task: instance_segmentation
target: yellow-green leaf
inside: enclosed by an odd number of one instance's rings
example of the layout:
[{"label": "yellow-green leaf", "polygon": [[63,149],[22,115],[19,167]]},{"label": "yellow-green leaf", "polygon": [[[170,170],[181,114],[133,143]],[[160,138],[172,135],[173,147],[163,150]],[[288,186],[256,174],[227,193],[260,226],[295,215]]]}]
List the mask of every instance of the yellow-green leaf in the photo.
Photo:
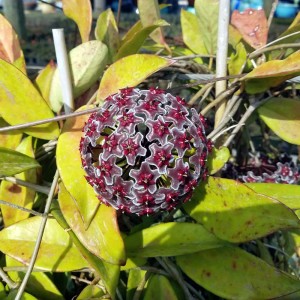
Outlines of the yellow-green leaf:
[{"label": "yellow-green leaf", "polygon": [[164,300],[166,299],[171,300],[175,300],[179,299],[176,294],[176,292],[169,280],[166,276],[154,274],[154,275],[149,279],[148,284],[143,297],[144,300]]},{"label": "yellow-green leaf", "polygon": [[[60,136],[58,140],[56,156],[57,166],[62,180],[67,190],[76,201],[79,211],[86,228],[87,228],[100,204],[92,187],[87,182],[85,178],[85,173],[82,167],[79,149],[79,145],[82,134],[82,130],[89,115],[84,115],[68,119],[65,123]],[[81,110],[86,109],[89,107],[82,107]]]},{"label": "yellow-green leaf", "polygon": [[76,299],[79,300],[100,299],[105,295],[104,291],[100,288],[98,286],[92,285],[88,285],[83,289]]},{"label": "yellow-green leaf", "polygon": [[40,93],[47,103],[50,105],[50,91],[51,85],[55,70],[56,70],[56,66],[52,60],[51,62],[47,64],[47,65],[39,74],[35,80],[35,84]]},{"label": "yellow-green leaf", "polygon": [[38,162],[34,159],[17,151],[1,147],[0,148],[0,177],[14,175],[30,169],[39,167],[40,166]]},{"label": "yellow-green leaf", "polygon": [[95,29],[95,35],[96,39],[103,42],[108,48],[109,57],[111,62],[115,61],[115,56],[119,48],[120,44],[120,40],[118,28],[114,15],[110,8],[100,14],[97,20],[96,26]]},{"label": "yellow-green leaf", "polygon": [[[20,142],[22,137],[22,133],[21,132],[17,130],[12,130],[14,131],[5,132],[1,132],[0,135],[0,147],[8,148],[14,150],[16,149]],[[10,125],[6,122],[5,122],[3,118],[0,118],[0,128],[9,126]]]},{"label": "yellow-green leaf", "polygon": [[271,183],[247,183],[244,185],[246,185],[257,193],[272,197],[279,201],[288,207],[294,210],[296,209],[300,209],[300,186],[298,185],[283,184]]},{"label": "yellow-green leaf", "polygon": [[160,57],[156,55],[142,54],[135,54],[123,58],[111,65],[109,67],[105,72],[101,81],[97,97],[98,102],[99,101],[103,100],[110,95],[118,92],[122,88],[130,87],[134,87],[140,83],[149,76],[154,73],[174,63],[172,60]]},{"label": "yellow-green leaf", "polygon": [[62,0],[63,7],[63,11],[66,16],[71,19],[77,24],[80,34],[83,43],[88,41],[91,29],[92,21],[92,9],[90,0]]},{"label": "yellow-green leaf", "polygon": [[281,229],[296,228],[300,226],[300,222],[295,213],[277,200],[255,192],[242,183],[232,180],[227,179],[210,177],[208,182],[202,183],[195,190],[191,201],[184,205],[185,210],[198,222],[202,224],[208,230],[221,239],[235,243],[244,242],[262,237]]},{"label": "yellow-green leaf", "polygon": [[202,226],[198,224],[188,223],[171,222],[169,223],[164,223],[154,226],[145,229],[128,236],[124,239],[127,254],[131,256],[143,257],[172,256],[195,252],[206,249],[219,247],[225,243],[209,232]]},{"label": "yellow-green leaf", "polygon": [[[54,117],[53,113],[45,101],[28,78],[18,69],[16,67],[5,61],[0,59],[0,99],[1,115],[5,121],[11,125],[15,125],[50,118]],[[57,138],[59,134],[58,124],[54,122],[49,123],[23,129],[24,132],[35,137],[48,140]]]},{"label": "yellow-green leaf", "polygon": [[[18,205],[26,208],[31,210],[35,197],[35,191],[29,188],[5,181],[3,180],[0,185],[0,199],[10,204]],[[5,227],[27,218],[31,215],[28,212],[20,210],[10,206],[2,204],[1,209],[3,219]],[[34,153],[32,147],[32,138],[28,135],[21,143],[16,150],[30,157],[34,157]],[[15,176],[16,178],[32,183],[37,183],[37,176],[36,169],[30,169]]]},{"label": "yellow-green leaf", "polygon": [[281,98],[272,98],[257,109],[260,117],[273,131],[277,135],[284,140],[288,142],[293,144],[300,145],[300,133],[299,129],[300,123],[300,101],[295,99]]},{"label": "yellow-green leaf", "polygon": [[[161,18],[160,15],[160,10],[159,5],[157,0],[139,0],[138,2],[138,6],[139,14],[143,27],[149,26],[152,25]],[[165,40],[162,28],[157,28],[150,36],[155,42],[162,45],[168,50],[169,50],[169,48]]]},{"label": "yellow-green leaf", "polygon": [[[53,219],[48,219],[36,262],[34,267],[47,271],[65,272],[83,268],[87,266],[87,262],[85,260],[71,241],[67,232]],[[0,251],[9,256],[26,265],[29,263],[33,252],[37,237],[41,221],[41,217],[33,217],[19,222],[0,231]]]},{"label": "yellow-green leaf", "polygon": [[204,54],[202,55],[208,54],[208,53],[204,44],[202,33],[198,17],[194,14],[185,10],[181,10],[181,21],[183,40],[186,45],[194,52],[198,54]]},{"label": "yellow-green leaf", "polygon": [[232,75],[241,74],[242,71],[246,61],[247,61],[247,55],[248,55],[244,45],[242,42],[239,42],[236,46],[235,53],[232,53],[228,62],[228,66],[229,74]]},{"label": "yellow-green leaf", "polygon": [[196,14],[199,19],[201,29],[201,33],[203,40],[205,46],[208,54],[216,54],[217,44],[218,20],[219,10],[219,0],[212,0],[208,1],[204,0],[195,0],[195,6]]},{"label": "yellow-green leaf", "polygon": [[209,174],[214,174],[220,170],[228,160],[230,157],[230,152],[228,148],[226,147],[222,147],[219,149],[213,148],[211,153],[210,153],[208,157],[207,164],[209,170]]},{"label": "yellow-green leaf", "polygon": [[300,51],[296,51],[285,59],[281,60],[272,60],[264,63],[255,68],[255,69],[246,75],[242,80],[245,80],[245,88],[247,92],[251,94],[258,93],[262,92],[272,87],[276,87],[283,82],[300,74]]},{"label": "yellow-green leaf", "polygon": [[262,260],[252,255],[237,247],[222,247],[224,248],[213,249],[176,257],[177,263],[187,276],[206,289],[220,297],[227,299],[270,299],[279,298],[283,296],[300,290],[300,281],[294,277],[290,276],[271,266]]},{"label": "yellow-green leaf", "polygon": [[20,45],[18,37],[12,26],[6,18],[1,14],[0,15],[0,58],[15,65],[17,67],[25,74],[26,74],[26,69],[24,56],[21,48]]},{"label": "yellow-green leaf", "polygon": [[158,20],[152,25],[143,27],[129,38],[127,38],[126,42],[123,42],[117,54],[116,59],[119,59],[126,56],[137,53],[140,49],[151,32],[152,32],[156,29],[162,26],[167,26],[169,25],[166,21],[162,20]]},{"label": "yellow-green leaf", "polygon": [[[64,298],[53,282],[51,280],[45,273],[41,272],[32,272],[26,285],[25,291],[31,294],[39,299],[48,300],[64,300]],[[15,271],[9,271],[8,274],[13,281],[19,282],[23,280],[25,273],[20,271],[19,272]],[[6,263],[6,267],[26,267],[19,262],[8,256],[5,257]]]},{"label": "yellow-green leaf", "polygon": [[126,299],[133,299],[135,292],[140,283],[144,280],[146,273],[146,271],[145,270],[137,269],[133,269],[129,271],[127,285]]},{"label": "yellow-green leaf", "polygon": [[88,228],[86,229],[76,203],[76,201],[67,191],[61,182],[58,198],[59,204],[62,212],[67,222],[82,244],[92,253],[98,257],[110,263],[121,265],[125,264],[125,252],[123,240],[119,231],[116,213],[115,209],[112,208],[105,205],[100,205]]},{"label": "yellow-green leaf", "polygon": [[[74,98],[77,98],[90,88],[98,80],[99,80],[107,63],[108,55],[108,51],[107,46],[100,41],[93,40],[82,44],[71,50],[68,57],[69,57],[72,78],[73,94]],[[61,108],[63,104],[63,99],[61,86],[59,74],[59,70],[56,68],[53,78],[50,90],[50,100],[51,106],[54,111],[58,112]]]}]

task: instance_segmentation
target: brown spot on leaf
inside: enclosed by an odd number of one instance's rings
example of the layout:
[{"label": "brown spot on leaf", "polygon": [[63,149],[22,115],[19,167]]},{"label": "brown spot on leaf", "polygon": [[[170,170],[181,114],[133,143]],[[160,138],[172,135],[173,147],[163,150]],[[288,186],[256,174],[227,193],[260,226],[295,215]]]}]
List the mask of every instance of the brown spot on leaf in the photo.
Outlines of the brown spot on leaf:
[{"label": "brown spot on leaf", "polygon": [[237,264],[236,261],[233,261],[232,264],[232,268],[235,269],[237,268]]},{"label": "brown spot on leaf", "polygon": [[225,208],[226,206],[227,208],[227,202],[225,201],[223,203]]},{"label": "brown spot on leaf", "polygon": [[14,184],[8,188],[8,191],[12,193],[21,193],[21,189],[22,191],[21,187],[16,184]]}]

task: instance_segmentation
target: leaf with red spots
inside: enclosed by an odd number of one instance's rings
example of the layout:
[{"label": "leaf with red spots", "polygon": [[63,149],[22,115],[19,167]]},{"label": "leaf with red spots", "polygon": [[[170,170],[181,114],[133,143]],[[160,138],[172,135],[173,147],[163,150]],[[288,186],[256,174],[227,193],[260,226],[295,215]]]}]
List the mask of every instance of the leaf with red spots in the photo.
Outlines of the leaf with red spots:
[{"label": "leaf with red spots", "polygon": [[246,9],[243,13],[236,10],[233,13],[231,19],[231,24],[235,26],[239,30],[242,35],[243,39],[250,45],[254,48],[257,49],[267,44],[268,28],[267,19],[263,10]]},{"label": "leaf with red spots", "polygon": [[218,238],[235,243],[244,242],[262,237],[281,229],[296,228],[300,226],[300,222],[295,213],[280,202],[273,198],[260,194],[256,193],[245,185],[237,181],[226,179],[209,177],[208,182],[200,184],[195,190],[191,201],[185,204],[184,207],[188,214],[199,223],[203,224],[206,229],[215,234]]},{"label": "leaf with red spots", "polygon": [[[269,299],[280,298],[285,295],[291,294],[300,290],[300,281],[297,279],[271,266],[262,260],[237,247],[225,247],[221,248],[207,250],[192,254],[179,256],[176,259],[177,263],[186,275],[203,287],[216,295],[226,299]],[[299,299],[297,297],[289,299]],[[227,229],[230,226],[226,225]]]}]

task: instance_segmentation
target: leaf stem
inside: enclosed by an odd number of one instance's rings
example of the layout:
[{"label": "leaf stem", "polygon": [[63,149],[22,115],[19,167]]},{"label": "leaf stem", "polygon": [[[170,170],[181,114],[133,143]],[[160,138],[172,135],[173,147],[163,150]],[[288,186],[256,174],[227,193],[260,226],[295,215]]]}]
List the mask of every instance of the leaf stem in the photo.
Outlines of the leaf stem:
[{"label": "leaf stem", "polygon": [[41,216],[42,218],[43,214],[30,209],[28,209],[24,207],[11,203],[8,202],[3,200],[0,200],[0,204],[3,205],[4,205],[17,209],[24,211],[37,216]]},{"label": "leaf stem", "polygon": [[2,268],[0,268],[0,276],[5,283],[7,284],[10,289],[14,289],[18,287],[19,284],[15,282],[4,272]]},{"label": "leaf stem", "polygon": [[46,203],[39,230],[34,249],[29,265],[19,289],[17,294],[15,298],[15,300],[20,300],[25,289],[30,276],[37,258],[43,235],[46,225],[50,208],[50,207],[55,191],[59,176],[58,170],[57,170],[54,177],[50,190]]}]

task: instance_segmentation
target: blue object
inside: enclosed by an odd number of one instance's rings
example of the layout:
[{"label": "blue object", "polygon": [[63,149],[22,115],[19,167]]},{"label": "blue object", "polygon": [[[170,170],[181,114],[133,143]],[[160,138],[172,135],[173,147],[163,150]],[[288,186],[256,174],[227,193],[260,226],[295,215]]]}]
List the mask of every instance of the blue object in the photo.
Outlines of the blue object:
[{"label": "blue object", "polygon": [[298,6],[296,4],[281,2],[279,2],[276,9],[275,14],[276,17],[281,18],[292,18],[296,15],[298,10]]}]

